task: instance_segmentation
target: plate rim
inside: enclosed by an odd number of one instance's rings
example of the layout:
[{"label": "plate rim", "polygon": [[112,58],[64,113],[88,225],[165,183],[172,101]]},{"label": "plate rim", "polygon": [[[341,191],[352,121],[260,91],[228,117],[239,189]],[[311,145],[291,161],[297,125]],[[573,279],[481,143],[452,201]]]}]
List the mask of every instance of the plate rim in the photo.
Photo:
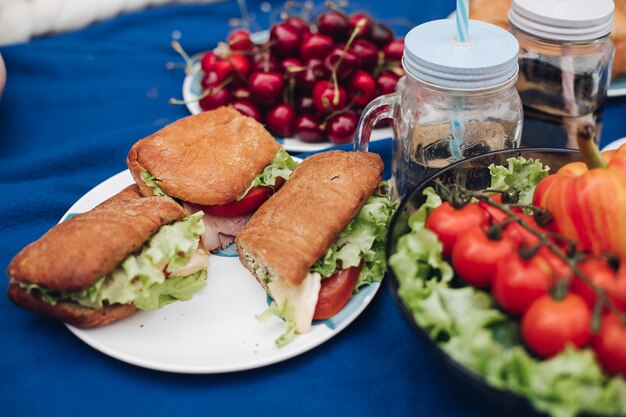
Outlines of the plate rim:
[{"label": "plate rim", "polygon": [[[260,368],[285,361],[302,354],[317,347],[337,335],[358,318],[369,305],[379,291],[383,283],[375,282],[360,290],[367,291],[357,308],[333,327],[325,326],[315,338],[310,338],[313,333],[309,333],[295,337],[310,337],[295,348],[276,351],[269,355],[261,355],[257,358],[247,359],[242,362],[225,363],[220,365],[210,364],[191,365],[187,364],[164,363],[153,360],[143,358],[104,344],[90,333],[91,329],[81,329],[64,322],[71,333],[83,342],[94,349],[116,360],[147,369],[182,374],[219,374],[243,371]],[[85,204],[84,200],[104,197],[103,201],[115,194],[106,193],[107,187],[114,187],[118,193],[126,186],[134,184],[130,171],[126,169],[109,177],[86,192],[64,213],[59,222],[65,221],[70,215],[85,211],[76,211],[75,207],[81,204]],[[100,203],[91,204],[87,206],[94,206]],[[293,158],[300,161],[300,158]],[[228,317],[227,314],[221,317]]]}]

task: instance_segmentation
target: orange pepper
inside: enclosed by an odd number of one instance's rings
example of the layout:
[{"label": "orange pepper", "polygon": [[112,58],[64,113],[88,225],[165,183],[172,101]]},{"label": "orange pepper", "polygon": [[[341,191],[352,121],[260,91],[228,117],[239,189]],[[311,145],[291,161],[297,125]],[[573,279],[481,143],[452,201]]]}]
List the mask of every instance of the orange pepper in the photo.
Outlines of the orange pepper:
[{"label": "orange pepper", "polygon": [[617,255],[626,261],[626,144],[617,150],[601,154],[593,141],[592,128],[586,126],[578,131],[578,144],[585,162],[576,162],[565,165],[554,174],[543,179],[536,188],[533,203],[552,212],[553,221],[549,229],[581,243],[582,249],[588,250],[596,254],[609,253]]}]

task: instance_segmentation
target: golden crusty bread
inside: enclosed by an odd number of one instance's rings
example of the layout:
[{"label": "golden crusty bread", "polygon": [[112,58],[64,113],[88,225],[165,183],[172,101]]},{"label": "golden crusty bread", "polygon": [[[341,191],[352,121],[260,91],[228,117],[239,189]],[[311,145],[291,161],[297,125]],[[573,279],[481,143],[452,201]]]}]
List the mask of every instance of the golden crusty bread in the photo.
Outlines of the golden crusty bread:
[{"label": "golden crusty bread", "polygon": [[296,168],[285,185],[254,214],[236,239],[240,259],[243,264],[265,288],[263,275],[268,272],[272,279],[292,285],[300,284],[313,264],[323,255],[345,227],[356,215],[369,196],[373,193],[380,182],[383,169],[383,162],[377,153],[330,151],[308,157]]},{"label": "golden crusty bread", "polygon": [[8,297],[17,305],[27,310],[56,319],[60,320],[77,327],[86,328],[101,326],[126,317],[134,313],[138,309],[130,304],[117,304],[106,307],[102,309],[96,309],[88,308],[72,302],[59,302],[54,306],[44,301],[37,295],[33,293],[29,293],[24,290],[15,282],[11,282],[8,289]]},{"label": "golden crusty bread", "polygon": [[103,276],[110,272],[128,256],[136,251],[155,233],[164,225],[184,218],[187,214],[176,202],[163,197],[142,197],[137,186],[133,184],[88,212],[76,216],[55,226],[38,240],[28,245],[14,257],[7,269],[7,273],[12,280],[36,284],[54,291],[79,291],[90,286]]},{"label": "golden crusty bread", "polygon": [[[505,29],[509,29],[508,12],[511,6],[511,0],[471,0],[469,10],[469,18],[488,22],[499,26]],[[615,48],[615,54],[612,71],[613,76],[626,75],[626,0],[615,0],[615,20],[614,29],[610,37],[614,44]]]},{"label": "golden crusty bread", "polygon": [[280,147],[272,135],[268,133],[262,125],[252,118],[243,115],[233,108],[222,107],[215,110],[183,118],[167,126],[150,136],[134,144],[127,157],[128,167],[144,195],[153,195],[152,189],[141,180],[141,172],[145,170],[158,179],[158,184],[163,191],[172,197],[192,203],[204,205],[219,205],[231,202],[241,195],[259,173],[272,161]]}]

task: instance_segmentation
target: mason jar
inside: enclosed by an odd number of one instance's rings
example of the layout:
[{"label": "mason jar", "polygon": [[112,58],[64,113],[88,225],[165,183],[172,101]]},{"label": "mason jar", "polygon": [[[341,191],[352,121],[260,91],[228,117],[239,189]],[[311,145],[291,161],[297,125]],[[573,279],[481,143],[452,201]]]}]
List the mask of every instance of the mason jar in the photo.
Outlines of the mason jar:
[{"label": "mason jar", "polygon": [[355,150],[367,150],[372,127],[383,118],[393,119],[392,170],[391,188],[395,198],[400,199],[427,176],[456,161],[495,150],[515,148],[519,145],[523,121],[521,100],[515,88],[518,69],[517,59],[518,43],[510,33],[494,25],[476,21],[469,21],[469,42],[463,43],[456,40],[456,26],[454,20],[439,20],[426,23],[411,30],[405,38],[405,49],[403,60],[405,75],[397,84],[396,92],[373,100],[364,110],[358,125],[355,140]]},{"label": "mason jar", "polygon": [[609,84],[614,48],[609,36],[613,28],[614,0],[513,0],[509,15],[512,32],[520,43],[519,60],[520,69],[517,88],[522,100],[526,119],[522,142],[522,146],[576,147],[576,132],[579,125],[591,123],[595,126],[595,139],[598,144],[601,137],[603,109]]}]

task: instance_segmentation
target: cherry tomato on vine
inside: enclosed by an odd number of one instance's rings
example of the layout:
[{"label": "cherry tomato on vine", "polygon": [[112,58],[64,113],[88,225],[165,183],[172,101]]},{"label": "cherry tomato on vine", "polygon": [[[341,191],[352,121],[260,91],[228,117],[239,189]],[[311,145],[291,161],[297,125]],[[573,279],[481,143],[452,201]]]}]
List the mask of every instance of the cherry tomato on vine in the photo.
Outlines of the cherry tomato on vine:
[{"label": "cherry tomato on vine", "polygon": [[485,213],[475,204],[467,204],[458,210],[450,202],[445,202],[431,211],[426,221],[426,227],[437,235],[443,246],[443,255],[450,256],[457,239],[470,229],[476,226],[486,225],[487,221]]},{"label": "cherry tomato on vine", "polygon": [[[621,310],[626,310],[626,285],[622,284],[620,288],[616,272],[605,259],[592,258],[584,262],[578,263],[578,267],[591,281],[595,285],[604,289],[608,298]],[[575,276],[571,282],[571,290],[583,298],[590,308],[593,308],[598,298],[595,290],[592,288],[579,277]]]},{"label": "cherry tomato on vine", "polygon": [[475,226],[462,235],[457,241],[452,251],[452,264],[458,276],[463,280],[469,284],[478,287],[489,287],[496,273],[498,262],[515,252],[515,245],[511,240],[502,238],[496,239],[489,236],[485,227],[481,226]]},{"label": "cherry tomato on vine", "polygon": [[504,310],[513,315],[520,315],[525,312],[530,305],[536,300],[547,294],[549,288],[553,282],[553,270],[548,261],[542,256],[538,254],[527,260],[523,259],[519,254],[515,253],[513,256],[503,259],[498,263],[492,283],[492,292],[498,303]]},{"label": "cherry tomato on vine", "polygon": [[[523,227],[518,222],[512,221],[508,224],[504,226],[503,232],[503,236],[511,239],[519,245],[523,243],[526,246],[531,246],[539,243],[539,238]],[[498,208],[490,205],[484,201],[479,201],[478,206],[484,210],[491,224],[497,224],[502,222],[509,218],[509,215]],[[531,228],[540,231],[540,229],[531,215],[524,214],[521,208],[517,207],[511,207],[511,211],[526,222]],[[497,203],[502,204],[502,194],[496,194],[488,198]]]},{"label": "cherry tomato on vine", "polygon": [[609,314],[602,319],[599,331],[592,338],[592,346],[600,363],[608,373],[626,375],[626,328],[615,315]]},{"label": "cherry tomato on vine", "polygon": [[591,311],[583,299],[576,294],[570,293],[560,300],[554,299],[549,295],[545,295],[534,302],[523,316],[521,324],[522,336],[524,341],[530,350],[542,358],[549,358],[559,353],[569,344],[581,348],[588,344],[591,338]]}]

